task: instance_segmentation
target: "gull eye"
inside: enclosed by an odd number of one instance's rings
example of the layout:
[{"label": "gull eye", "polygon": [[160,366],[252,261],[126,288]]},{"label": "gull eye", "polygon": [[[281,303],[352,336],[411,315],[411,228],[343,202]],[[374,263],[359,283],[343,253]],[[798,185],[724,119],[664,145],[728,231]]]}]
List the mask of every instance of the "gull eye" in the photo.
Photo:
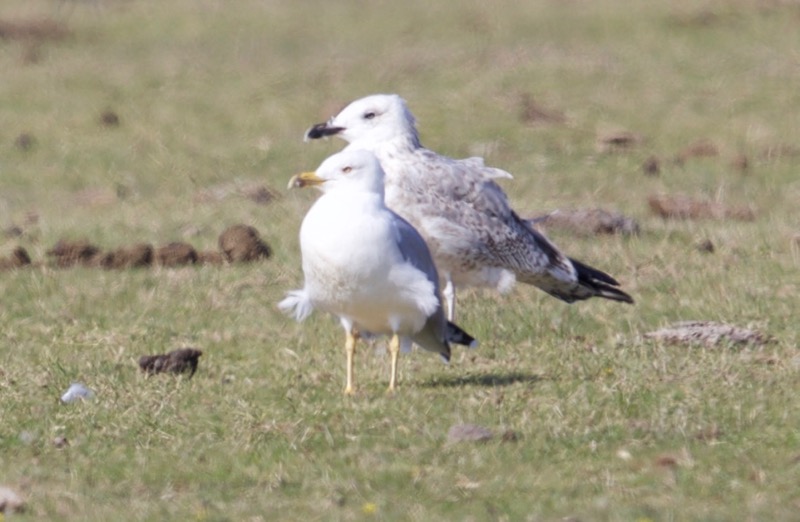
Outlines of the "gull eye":
[{"label": "gull eye", "polygon": [[348,166],[347,166],[342,169],[342,171],[345,175],[346,174],[350,173],[352,171],[352,167]]},{"label": "gull eye", "polygon": [[368,112],[364,114],[364,119],[370,120],[374,118],[375,118],[376,114],[375,112]]}]

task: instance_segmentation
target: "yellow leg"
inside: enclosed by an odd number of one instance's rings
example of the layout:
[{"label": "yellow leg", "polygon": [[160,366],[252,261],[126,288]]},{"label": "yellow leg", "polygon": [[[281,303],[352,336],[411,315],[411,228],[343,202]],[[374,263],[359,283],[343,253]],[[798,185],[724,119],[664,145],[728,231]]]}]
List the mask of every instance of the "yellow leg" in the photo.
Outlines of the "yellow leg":
[{"label": "yellow leg", "polygon": [[355,391],[353,379],[353,360],[355,352],[356,343],[359,336],[357,332],[354,329],[352,332],[348,332],[346,338],[346,343],[345,347],[346,353],[346,386],[344,392],[347,395],[353,395]]},{"label": "yellow leg", "polygon": [[394,391],[396,387],[397,375],[397,364],[400,347],[400,341],[397,335],[393,335],[389,344],[389,348],[391,359],[391,373],[388,391],[390,393]]}]

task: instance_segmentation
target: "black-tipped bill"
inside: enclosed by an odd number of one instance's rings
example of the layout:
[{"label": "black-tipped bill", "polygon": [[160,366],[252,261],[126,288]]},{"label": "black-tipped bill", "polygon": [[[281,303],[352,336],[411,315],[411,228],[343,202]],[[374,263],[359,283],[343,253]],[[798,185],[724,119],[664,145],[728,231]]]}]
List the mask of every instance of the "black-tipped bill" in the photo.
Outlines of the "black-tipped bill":
[{"label": "black-tipped bill", "polygon": [[305,142],[311,139],[318,139],[335,135],[344,130],[343,127],[328,126],[330,125],[326,122],[322,122],[314,125],[306,131],[304,138]]}]

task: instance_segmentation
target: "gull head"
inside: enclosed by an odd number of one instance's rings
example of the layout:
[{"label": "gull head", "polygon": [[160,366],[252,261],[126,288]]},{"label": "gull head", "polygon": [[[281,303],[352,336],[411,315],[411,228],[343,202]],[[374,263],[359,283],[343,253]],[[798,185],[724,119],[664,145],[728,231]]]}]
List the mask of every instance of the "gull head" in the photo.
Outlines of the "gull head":
[{"label": "gull head", "polygon": [[384,173],[377,159],[374,154],[365,150],[348,150],[329,156],[314,172],[306,172],[293,176],[290,181],[288,188],[316,187],[325,192],[330,192],[336,190],[344,190],[364,192],[373,192],[383,195],[384,185]]},{"label": "gull head", "polygon": [[331,136],[337,136],[360,148],[370,149],[386,141],[404,138],[418,144],[414,117],[409,110],[404,100],[396,94],[378,94],[365,97],[352,102],[327,122],[316,124],[306,131],[305,140],[318,139]]}]

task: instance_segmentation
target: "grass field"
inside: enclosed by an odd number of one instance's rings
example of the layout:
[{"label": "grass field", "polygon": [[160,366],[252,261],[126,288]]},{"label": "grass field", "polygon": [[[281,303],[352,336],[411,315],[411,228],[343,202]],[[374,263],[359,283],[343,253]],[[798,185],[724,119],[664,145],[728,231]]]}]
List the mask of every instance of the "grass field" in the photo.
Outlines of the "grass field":
[{"label": "grass field", "polygon": [[[800,511],[800,270],[800,5],[790,0],[687,1],[388,2],[155,0],[4,0],[0,10],[0,257],[21,246],[45,265],[0,273],[0,483],[25,498],[26,510],[5,520],[510,520],[650,521],[796,520]],[[296,232],[315,194],[283,189],[292,173],[314,168],[343,142],[302,143],[303,132],[353,99],[376,92],[397,92],[408,100],[426,146],[457,157],[484,155],[488,163],[515,174],[502,183],[520,214],[529,216],[560,208],[614,208],[640,222],[637,236],[588,236],[554,229],[548,233],[568,254],[614,274],[637,300],[635,307],[594,300],[569,306],[521,285],[506,297],[479,291],[461,292],[459,323],[483,342],[476,351],[457,351],[449,367],[427,352],[401,356],[399,392],[387,397],[388,359],[379,348],[361,350],[356,362],[361,392],[344,398],[344,338],[337,322],[318,314],[299,326],[279,313],[275,303],[302,281]],[[237,222],[255,226],[275,252],[270,260],[253,264],[128,270],[55,269],[44,254],[61,238],[87,238],[106,250],[137,242],[185,241],[212,250],[222,229]],[[760,330],[772,338],[766,345],[704,347],[664,344],[644,335],[679,320],[712,320]],[[647,197],[674,193],[755,209],[755,219],[663,219],[650,212]],[[204,350],[195,378],[141,375],[137,358],[184,346]],[[208,199],[198,195],[252,184],[266,184],[278,197],[266,206],[235,195]],[[496,437],[483,443],[449,441],[448,429],[463,422],[487,427]],[[621,129],[642,136],[633,147],[613,154],[598,150],[597,138]],[[57,398],[76,380],[95,390],[95,400],[65,405]],[[674,160],[698,139],[713,142],[715,155]],[[524,115],[526,96],[554,117]],[[661,173],[647,177],[641,166],[654,155]],[[120,125],[102,124],[102,114],[116,113]],[[706,239],[715,246],[713,254],[696,247]]]}]

